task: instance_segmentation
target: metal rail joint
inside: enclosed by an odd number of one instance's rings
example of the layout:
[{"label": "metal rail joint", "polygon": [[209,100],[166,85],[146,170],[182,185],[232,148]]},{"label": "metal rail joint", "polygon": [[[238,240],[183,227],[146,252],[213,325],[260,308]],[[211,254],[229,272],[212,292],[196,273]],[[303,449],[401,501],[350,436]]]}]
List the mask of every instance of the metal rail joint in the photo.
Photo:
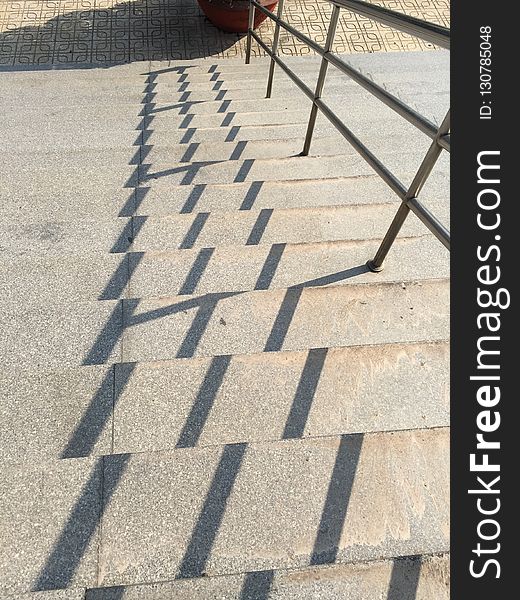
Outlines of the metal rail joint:
[{"label": "metal rail joint", "polygon": [[[410,107],[398,98],[354,68],[331,51],[340,13],[343,8],[446,49],[450,49],[450,32],[447,28],[359,0],[328,0],[333,6],[326,39],[323,47],[282,19],[284,0],[279,1],[276,15],[265,8],[256,0],[249,0],[249,20],[247,38],[246,63],[250,64],[252,39],[271,57],[266,97],[271,98],[275,66],[278,65],[312,102],[312,106],[302,155],[308,155],[310,148],[318,111],[324,115],[385,182],[401,198],[401,204],[374,258],[366,263],[373,272],[381,271],[386,257],[409,213],[413,212],[442,243],[446,248],[450,249],[450,233],[438,219],[418,200],[418,196],[443,150],[450,151],[450,110],[438,127],[428,119]],[[321,98],[329,64],[337,68],[425,134],[431,138],[432,142],[410,185],[406,186],[365,146]],[[307,45],[323,58],[314,90],[309,87],[277,56],[281,27]],[[256,9],[260,11],[275,23],[275,28],[272,47],[268,47],[253,29]]]}]

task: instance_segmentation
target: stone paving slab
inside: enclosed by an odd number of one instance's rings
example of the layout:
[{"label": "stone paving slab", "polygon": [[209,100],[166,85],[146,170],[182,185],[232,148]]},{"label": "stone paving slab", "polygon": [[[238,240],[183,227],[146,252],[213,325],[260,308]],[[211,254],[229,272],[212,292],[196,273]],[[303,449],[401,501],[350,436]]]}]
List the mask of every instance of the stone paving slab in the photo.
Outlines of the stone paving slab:
[{"label": "stone paving slab", "polygon": [[100,583],[104,586],[139,583],[189,577],[318,564],[390,558],[394,556],[444,552],[448,549],[449,512],[448,429],[397,432],[245,445],[178,450],[168,453],[113,456],[105,459],[104,482],[115,490],[104,509],[100,558]]},{"label": "stone paving slab", "polygon": [[[39,306],[35,303],[27,303],[20,299],[12,303],[2,303],[0,314],[0,329],[3,333],[0,339],[0,353],[3,370],[14,372],[21,370],[48,369],[95,364],[102,364],[121,360],[121,304],[117,301],[62,303],[57,301],[55,306]],[[35,290],[36,298],[39,290]]]},{"label": "stone paving slab", "polygon": [[23,298],[25,302],[52,305],[59,301],[104,300],[117,299],[125,294],[128,280],[128,267],[125,255],[91,253],[90,248],[86,247],[81,255],[75,246],[74,249],[56,256],[46,250],[41,254],[34,254],[31,249],[20,256],[0,257],[0,294],[3,301],[14,302]]},{"label": "stone paving slab", "polygon": [[[124,2],[117,0],[106,0],[101,6],[92,0],[75,0],[68,2],[41,2],[38,10],[34,10],[30,0],[3,0],[0,4],[0,40],[1,44],[0,65],[37,65],[41,67],[98,64],[111,64],[149,60],[245,57],[245,36],[221,32],[209,23],[193,0],[181,0],[173,4],[164,0],[140,0]],[[429,49],[432,45],[342,10],[334,50],[341,53],[375,52]],[[285,4],[284,18],[314,40],[324,43],[331,5],[325,1],[290,0]],[[389,8],[445,25],[449,24],[449,2],[445,0],[382,0],[382,4]],[[283,31],[280,49],[284,56],[308,55],[311,49]],[[271,44],[274,27],[272,22],[265,22],[258,31],[266,43]],[[254,56],[264,54],[255,43],[253,49]]]},{"label": "stone paving slab", "polygon": [[124,334],[123,361],[128,362],[283,350],[302,350],[308,348],[358,345],[443,339],[448,338],[448,297],[449,287],[447,281],[427,281],[422,283],[357,285],[239,293],[233,292],[195,296],[183,296],[124,301],[124,321],[126,329]]},{"label": "stone paving slab", "polygon": [[38,462],[59,458],[107,454],[111,453],[112,443],[113,368],[105,366],[91,366],[57,371],[23,372],[17,374],[0,372],[0,462],[17,462],[29,464],[32,460]]},{"label": "stone paving slab", "polygon": [[[56,461],[38,465],[0,466],[1,476],[0,512],[3,516],[0,528],[0,592],[5,595],[40,590],[70,587],[75,588],[93,587],[96,583],[98,540],[98,519],[101,506],[101,463],[90,459],[69,461]],[[60,598],[74,598],[74,591]]]},{"label": "stone paving slab", "polygon": [[137,184],[136,168],[129,164],[135,154],[135,147],[121,150],[110,150],[78,151],[77,156],[67,151],[61,153],[37,152],[27,154],[25,161],[21,156],[19,160],[4,163],[0,176],[0,188],[3,194],[9,197],[14,194],[19,195],[35,195],[44,187],[48,196],[68,192],[71,197],[88,193],[109,193],[110,195]]},{"label": "stone paving slab", "polygon": [[[449,600],[449,556],[442,555],[363,563],[353,565],[341,564],[303,569],[252,572],[238,575],[200,578],[153,584],[88,590],[86,600],[205,600],[212,599],[241,600],[303,600],[371,600],[395,597],[419,600]],[[24,597],[18,600],[32,600]]]},{"label": "stone paving slab", "polygon": [[46,218],[45,206],[43,205],[41,218],[37,214],[27,215],[24,222],[11,220],[0,224],[0,249],[4,255],[8,255],[12,257],[22,257],[33,254],[49,257],[63,255],[71,256],[88,253],[122,253],[129,247],[132,234],[131,221],[127,218],[98,220],[80,218],[64,221]]},{"label": "stone paving slab", "polygon": [[316,349],[300,352],[282,352],[170,361],[116,366],[116,401],[114,420],[114,453],[151,452],[186,447],[333,435],[340,433],[360,433],[449,426],[449,385],[444,376],[449,368],[449,348],[447,343],[432,344],[403,344],[348,348]]},{"label": "stone paving slab", "polygon": [[[108,184],[84,177],[78,177],[70,180],[65,184],[59,181],[48,181],[46,186],[39,186],[30,181],[19,182],[19,185],[6,188],[0,188],[0,215],[3,221],[10,219],[15,222],[21,222],[25,219],[36,220],[40,214],[43,221],[50,221],[63,222],[79,219],[86,220],[100,218],[103,222],[111,219],[115,221],[118,216],[125,217],[131,216],[135,206],[135,194],[134,189],[121,187],[118,182]],[[129,170],[127,175],[132,176],[133,170]]]},{"label": "stone paving slab", "polygon": [[[128,127],[121,129],[119,121],[105,123],[107,127],[102,129],[91,127],[75,128],[73,121],[66,127],[57,127],[51,130],[47,130],[43,128],[31,128],[22,126],[16,130],[11,130],[5,135],[0,134],[0,143],[3,149],[12,155],[16,153],[41,152],[47,151],[51,148],[56,151],[70,151],[92,149],[107,150],[117,148],[127,150],[129,156],[142,142],[142,131]],[[34,110],[30,118],[38,118],[38,110]]]},{"label": "stone paving slab", "polygon": [[131,277],[128,288],[128,298],[139,298],[185,294],[217,293],[223,289],[227,291],[251,291],[255,289],[280,289],[311,282],[307,285],[348,285],[362,283],[400,282],[449,276],[449,252],[443,251],[438,240],[430,235],[413,238],[398,238],[385,264],[385,269],[376,276],[365,268],[366,261],[375,255],[381,240],[353,242],[341,242],[309,244],[289,244],[248,246],[240,248],[232,246],[163,252],[129,253]]},{"label": "stone paving slab", "polygon": [[[242,211],[235,213],[220,212],[216,214],[174,215],[162,217],[150,217],[146,219],[134,241],[131,248],[133,252],[154,251],[165,251],[177,249],[216,247],[220,245],[231,245],[242,246],[262,244],[295,244],[325,241],[382,239],[396,212],[395,203],[384,204],[362,205],[356,206],[285,209],[261,212],[256,210]],[[426,231],[423,225],[416,219],[410,219],[403,225],[402,236],[422,235]]]}]

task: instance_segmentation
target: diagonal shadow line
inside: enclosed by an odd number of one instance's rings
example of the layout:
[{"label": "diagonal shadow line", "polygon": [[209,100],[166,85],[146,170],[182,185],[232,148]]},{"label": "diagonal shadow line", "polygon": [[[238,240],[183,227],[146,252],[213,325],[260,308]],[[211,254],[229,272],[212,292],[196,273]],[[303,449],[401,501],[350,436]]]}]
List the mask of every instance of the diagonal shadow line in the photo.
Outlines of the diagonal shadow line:
[{"label": "diagonal shadow line", "polygon": [[182,560],[176,579],[199,577],[203,574],[226,509],[226,505],[238,474],[247,448],[247,444],[239,444],[225,445],[203,506]]},{"label": "diagonal shadow line", "polygon": [[253,181],[250,185],[248,190],[240,207],[239,210],[250,210],[253,206],[254,203],[257,198],[262,187],[264,182],[262,181]]},{"label": "diagonal shadow line", "polygon": [[252,572],[246,573],[240,594],[238,600],[269,600],[271,588],[274,578],[274,570],[266,570],[264,571]]},{"label": "diagonal shadow line", "polygon": [[226,143],[227,142],[235,141],[236,137],[238,134],[240,130],[240,126],[232,126],[231,127],[225,139]]},{"label": "diagonal shadow line", "polygon": [[109,420],[113,417],[115,407],[130,379],[135,368],[135,363],[126,364],[124,369],[117,369],[117,374],[115,366],[110,367],[95,395],[92,399],[88,408],[81,419],[61,454],[61,459],[84,457],[89,456],[92,452],[96,443]]},{"label": "diagonal shadow line", "polygon": [[236,113],[231,111],[226,113],[221,123],[220,127],[226,127],[230,126],[233,119],[235,118],[236,114]]},{"label": "diagonal shadow line", "polygon": [[270,287],[277,269],[281,261],[286,244],[273,244],[270,249],[253,290],[266,290]]},{"label": "diagonal shadow line", "polygon": [[301,283],[291,287],[290,290],[299,287],[320,287],[341,281],[366,273],[370,271],[365,264],[334,273]]},{"label": "diagonal shadow line", "polygon": [[286,423],[282,437],[283,439],[298,438],[302,438],[313,401],[318,385],[328,352],[328,348],[310,349],[307,356],[288,417]]},{"label": "diagonal shadow line", "polygon": [[82,362],[84,366],[90,365],[105,364],[108,360],[122,334],[123,328],[123,323],[122,302],[118,301],[114,307],[111,314],[105,323],[92,346]]},{"label": "diagonal shadow line", "polygon": [[186,144],[190,142],[190,141],[193,137],[196,131],[196,128],[188,128],[183,136],[180,141],[179,144]]},{"label": "diagonal shadow line", "polygon": [[[196,298],[192,298],[179,302],[136,315],[132,315],[129,309],[131,306],[135,311],[138,301],[132,300],[125,300],[125,326],[129,327],[137,325],[163,317],[185,311],[190,309],[197,308],[205,304],[216,304],[220,300],[240,294],[242,292],[222,292],[218,293],[208,293]],[[128,317],[126,316],[127,310],[130,314]]]},{"label": "diagonal shadow line", "polygon": [[[68,520],[36,580],[31,591],[49,590],[68,587],[72,581],[78,565],[97,531],[104,507],[113,494],[125,470],[130,455],[122,455],[117,457],[118,461],[117,468],[113,470],[112,476],[108,484],[104,479],[105,457],[100,458],[96,461],[90,475],[70,513]],[[100,491],[102,485],[104,498],[100,499]],[[101,506],[97,505],[96,499],[101,501]]]},{"label": "diagonal shadow line", "polygon": [[176,354],[176,358],[188,358],[193,357],[200,342],[206,330],[217,305],[219,299],[211,299],[211,300],[201,303],[193,320]]},{"label": "diagonal shadow line", "polygon": [[228,109],[231,104],[231,100],[224,100],[221,105],[217,111],[217,113],[225,113]]},{"label": "diagonal shadow line", "polygon": [[234,183],[241,183],[245,181],[254,163],[254,159],[245,159],[242,164],[239,170],[234,179]]},{"label": "diagonal shadow line", "polygon": [[304,288],[299,288],[291,288],[286,291],[279,310],[264,348],[264,352],[271,352],[281,350],[290,325],[294,316],[297,306]]},{"label": "diagonal shadow line", "polygon": [[194,262],[185,280],[179,290],[178,295],[186,295],[194,293],[199,282],[206,269],[215,250],[215,248],[203,248],[200,249]]},{"label": "diagonal shadow line", "polygon": [[386,600],[416,600],[421,569],[421,556],[413,556],[415,557],[398,558],[394,558],[393,562],[390,582]]},{"label": "diagonal shadow line", "polygon": [[311,565],[329,564],[334,562],[338,555],[341,536],[344,525],[356,473],[360,458],[363,440],[363,434],[342,435],[330,481],[326,499],[316,537],[310,562]]},{"label": "diagonal shadow line", "polygon": [[176,445],[177,448],[193,447],[197,445],[198,441],[203,430],[208,417],[231,361],[231,355],[222,355],[213,357],[204,379],[198,391],[197,396],[184,425]]},{"label": "diagonal shadow line", "polygon": [[210,215],[210,213],[206,212],[201,212],[196,215],[190,227],[182,241],[179,245],[179,249],[191,249],[195,244],[200,234]]},{"label": "diagonal shadow line", "polygon": [[184,204],[179,212],[182,214],[187,214],[191,213],[202,196],[207,186],[206,184],[195,184],[191,190]]},{"label": "diagonal shadow line", "polygon": [[244,151],[246,147],[248,142],[245,140],[241,141],[238,141],[229,158],[230,161],[234,161],[239,160]]},{"label": "diagonal shadow line", "polygon": [[255,222],[248,238],[246,242],[246,246],[255,245],[259,245],[264,234],[273,213],[273,209],[263,208],[265,209],[261,209]]},{"label": "diagonal shadow line", "polygon": [[179,162],[183,163],[184,162],[190,162],[193,158],[195,154],[200,146],[200,142],[196,142],[188,145],[188,147],[181,158]]}]

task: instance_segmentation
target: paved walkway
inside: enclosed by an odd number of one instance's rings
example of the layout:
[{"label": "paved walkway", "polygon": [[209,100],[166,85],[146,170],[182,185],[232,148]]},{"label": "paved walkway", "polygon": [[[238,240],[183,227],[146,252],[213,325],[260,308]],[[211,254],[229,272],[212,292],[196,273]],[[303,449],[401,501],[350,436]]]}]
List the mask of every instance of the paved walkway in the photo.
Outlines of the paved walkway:
[{"label": "paved walkway", "polygon": [[[202,14],[195,0],[132,0],[124,3],[113,0],[0,0],[0,65],[48,65],[124,62],[146,60],[164,60],[191,59],[211,56],[223,58],[244,56],[245,37],[235,34],[226,34],[213,27]],[[336,38],[335,51],[342,53],[393,51],[406,51],[428,49],[431,45],[354,15],[343,10]],[[327,0],[286,0],[285,18],[316,41],[324,41],[331,6]],[[377,4],[444,25],[449,25],[449,0],[377,0]],[[282,52],[287,55],[305,55],[310,53],[307,46],[286,35],[282,37]],[[272,36],[272,24],[264,24],[261,29],[264,40],[270,40]]]}]

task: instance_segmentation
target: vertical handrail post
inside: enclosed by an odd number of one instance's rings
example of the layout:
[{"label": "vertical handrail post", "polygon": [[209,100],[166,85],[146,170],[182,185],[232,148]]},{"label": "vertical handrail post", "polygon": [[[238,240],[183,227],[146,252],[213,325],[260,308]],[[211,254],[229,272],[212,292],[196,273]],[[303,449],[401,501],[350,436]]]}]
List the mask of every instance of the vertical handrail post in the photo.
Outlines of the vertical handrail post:
[{"label": "vertical handrail post", "polygon": [[[266,98],[271,98],[274,75],[275,67],[276,63],[273,57],[271,57],[269,71],[268,81],[267,85]],[[276,22],[273,40],[272,51],[273,55],[276,56],[278,52],[279,39],[280,35],[280,22]],[[277,11],[277,18],[281,19],[283,10],[284,0],[279,0]]]},{"label": "vertical handrail post", "polygon": [[380,272],[383,268],[383,264],[387,255],[402,227],[410,211],[408,201],[417,197],[425,183],[442,151],[442,147],[439,143],[439,139],[450,131],[450,111],[448,111],[413,180],[409,187],[405,196],[374,258],[368,261],[367,265],[370,270],[374,272]]},{"label": "vertical handrail post", "polygon": [[248,28],[247,34],[246,51],[246,56],[245,63],[250,65],[251,51],[252,41],[252,37],[251,33],[254,27],[255,7],[252,1],[250,0],[249,3]]},{"label": "vertical handrail post", "polygon": [[303,150],[301,155],[306,156],[308,155],[310,148],[316,120],[318,109],[315,101],[321,97],[323,90],[328,67],[328,62],[326,58],[326,53],[330,52],[333,44],[335,35],[340,13],[340,7],[334,4],[333,7],[326,40],[324,47],[325,54],[322,59],[314,96],[314,99],[309,119]]}]

